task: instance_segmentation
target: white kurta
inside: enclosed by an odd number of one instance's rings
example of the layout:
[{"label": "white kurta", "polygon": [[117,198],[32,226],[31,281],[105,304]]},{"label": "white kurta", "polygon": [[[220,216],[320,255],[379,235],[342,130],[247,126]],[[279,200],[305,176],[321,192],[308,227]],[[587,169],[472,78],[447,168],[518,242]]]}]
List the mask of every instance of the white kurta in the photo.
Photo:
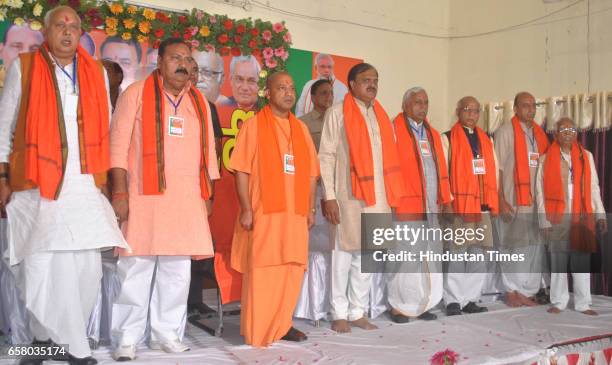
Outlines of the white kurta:
[{"label": "white kurta", "polygon": [[[551,304],[559,309],[564,310],[569,302],[568,273],[572,272],[574,298],[574,306],[577,311],[584,311],[589,309],[591,304],[590,281],[590,273],[581,271],[590,263],[590,252],[569,252],[569,242],[549,242],[551,258],[551,281],[550,296]],[[591,171],[591,205],[596,219],[606,219],[605,212],[600,193],[598,177],[592,154],[585,150]],[[539,226],[543,228],[553,227],[546,217],[543,191],[544,179],[543,165],[547,155],[543,155],[540,159],[536,177],[536,200],[538,212]],[[565,192],[566,202],[565,209],[566,213],[570,214],[573,197],[569,189],[571,182],[568,171],[571,167],[571,156],[562,152],[562,180],[565,185]],[[573,267],[578,267],[577,271]]]},{"label": "white kurta", "polygon": [[[74,356],[81,357],[90,355],[85,328],[98,291],[101,270],[100,249],[116,246],[130,249],[120,231],[111,205],[96,186],[92,174],[81,174],[79,149],[76,102],[68,107],[68,95],[74,92],[72,80],[57,65],[55,71],[62,104],[68,148],[68,154],[64,177],[58,200],[51,200],[41,197],[38,189],[15,192],[6,208],[8,217],[8,248],[5,254],[11,265],[23,264],[17,269],[17,284],[33,322],[33,335],[39,337],[50,337],[57,343],[66,343],[70,345],[70,351]],[[0,103],[0,110],[4,111],[0,117],[0,162],[8,162],[21,98],[21,66],[18,58],[9,69]],[[73,68],[71,63],[63,69],[72,77]],[[58,313],[66,314],[63,320],[57,321]]]}]

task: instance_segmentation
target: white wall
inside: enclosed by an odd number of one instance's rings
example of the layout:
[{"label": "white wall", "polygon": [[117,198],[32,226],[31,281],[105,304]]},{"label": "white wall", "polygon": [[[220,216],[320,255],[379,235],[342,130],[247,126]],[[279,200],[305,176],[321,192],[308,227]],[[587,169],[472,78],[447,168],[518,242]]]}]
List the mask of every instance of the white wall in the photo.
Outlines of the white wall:
[{"label": "white wall", "polygon": [[[583,0],[562,11],[577,0],[563,0],[548,4],[540,0],[276,0],[266,1],[270,6],[298,13],[414,32],[444,36],[467,35],[486,32],[523,23],[559,11],[554,15],[518,28],[474,37],[436,39],[369,29],[352,25],[315,21],[278,13],[255,6],[248,11],[212,0],[144,0],[148,4],[177,9],[199,8],[214,14],[226,14],[235,18],[252,17],[276,22],[284,20],[292,34],[295,48],[325,52],[364,59],[378,68],[380,75],[379,99],[392,117],[399,111],[403,92],[408,88],[417,85],[425,87],[429,91],[430,105],[430,118],[436,127],[445,131],[455,120],[453,114],[456,101],[462,96],[473,95],[483,102],[512,100],[517,91],[528,90],[538,97],[565,95],[572,93],[612,89],[612,72],[607,71],[612,65],[612,25],[612,0]],[[587,4],[590,9],[590,88],[587,70]]]},{"label": "white wall", "polygon": [[[177,9],[189,9],[196,7],[213,14],[225,14],[235,18],[259,18],[274,22],[284,20],[292,35],[294,48],[331,53],[350,57],[361,58],[377,67],[379,74],[379,99],[392,119],[400,109],[402,96],[405,90],[418,84],[426,87],[429,91],[432,109],[430,117],[435,121],[442,120],[447,106],[448,86],[448,39],[434,40],[409,35],[372,30],[352,25],[314,21],[276,13],[254,6],[250,11],[209,0],[139,0],[143,3]],[[337,19],[344,19],[359,23],[403,30],[436,34],[445,33],[449,23],[450,0],[345,0],[341,1],[319,0],[270,0],[268,5],[302,14]]]},{"label": "white wall", "polygon": [[[607,90],[612,89],[612,36],[612,0],[584,0],[571,7],[536,23],[513,30],[475,37],[451,40],[449,52],[449,94],[450,109],[460,97],[471,94],[483,102],[511,100],[517,92],[524,90],[532,92],[536,97],[564,95],[581,92]],[[456,0],[451,2],[451,33],[455,35],[479,33],[525,22],[545,15],[573,4],[576,0],[566,0],[551,4],[544,4],[542,0]],[[590,8],[590,20],[589,55],[587,51],[587,4]],[[589,88],[588,55],[591,59],[590,82]]]}]

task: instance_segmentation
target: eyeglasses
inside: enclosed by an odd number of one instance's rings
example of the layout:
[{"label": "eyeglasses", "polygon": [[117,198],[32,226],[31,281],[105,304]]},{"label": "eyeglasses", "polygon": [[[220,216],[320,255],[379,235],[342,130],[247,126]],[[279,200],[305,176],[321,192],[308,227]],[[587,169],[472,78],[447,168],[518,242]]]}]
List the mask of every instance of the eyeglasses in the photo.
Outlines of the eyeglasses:
[{"label": "eyeglasses", "polygon": [[480,113],[481,111],[481,109],[479,108],[475,108],[463,107],[465,108],[461,108],[460,111],[468,113]]},{"label": "eyeglasses", "polygon": [[564,133],[573,134],[577,133],[577,129],[573,127],[567,127],[559,129],[559,133]]}]

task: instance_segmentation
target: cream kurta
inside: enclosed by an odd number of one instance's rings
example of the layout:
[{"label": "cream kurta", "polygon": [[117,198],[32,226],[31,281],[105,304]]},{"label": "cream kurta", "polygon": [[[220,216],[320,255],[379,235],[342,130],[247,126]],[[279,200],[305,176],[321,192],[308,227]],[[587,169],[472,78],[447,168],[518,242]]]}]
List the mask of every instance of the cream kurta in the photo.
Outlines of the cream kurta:
[{"label": "cream kurta", "polygon": [[[496,154],[499,159],[499,169],[503,175],[501,180],[498,179],[499,188],[503,187],[504,197],[506,201],[514,208],[516,213],[513,219],[507,223],[500,219],[500,243],[502,247],[522,247],[530,245],[537,244],[541,242],[537,223],[535,197],[536,167],[529,167],[530,175],[531,193],[534,200],[532,206],[523,206],[517,207],[515,195],[515,173],[514,130],[511,122],[506,122],[494,133],[495,147]],[[527,152],[537,152],[537,145],[530,144],[530,138],[525,135]],[[521,127],[524,133],[532,133],[528,136],[534,138],[532,129],[528,129],[522,122]]]},{"label": "cream kurta", "polygon": [[372,104],[368,107],[360,100],[355,98],[356,103],[365,120],[371,144],[373,160],[375,196],[376,202],[374,206],[366,207],[364,202],[355,198],[352,193],[350,166],[349,147],[344,127],[343,108],[344,103],[338,103],[329,108],[324,117],[324,123],[319,152],[319,156],[325,200],[337,200],[340,211],[340,223],[336,228],[340,246],[343,250],[352,251],[361,249],[361,213],[391,213],[391,209],[387,202],[383,177],[382,144],[378,123]]},{"label": "cream kurta", "polygon": [[[120,255],[146,256],[151,255],[195,255],[212,256],[213,251],[205,201],[201,198],[199,168],[201,143],[199,121],[194,107],[185,88],[175,101],[184,96],[175,113],[174,107],[165,94],[163,97],[165,114],[162,120],[164,124],[164,162],[166,189],[162,195],[142,195],[142,97],[145,79],[133,84],[119,97],[111,126],[111,166],[128,170],[129,194],[129,219],[123,226],[124,234],[133,251],[131,254],[120,249]],[[208,172],[211,179],[219,179],[219,173],[214,145],[214,136],[208,103],[204,103],[206,108],[208,137],[207,143],[209,158]],[[168,123],[170,115],[177,115],[184,118],[184,133],[182,137],[170,136],[168,132]]]},{"label": "cream kurta", "polygon": [[[592,154],[588,151],[584,150],[590,165],[591,173],[591,204],[596,220],[601,219],[605,219],[605,209],[602,202],[600,193],[598,177]],[[543,166],[546,159],[546,155],[540,157],[540,161],[536,176],[536,198],[538,213],[539,227],[544,228],[553,227],[546,217],[545,211],[543,182],[544,178]],[[552,252],[569,251],[568,238],[570,224],[564,224],[560,226],[555,225],[551,237],[549,250]],[[571,213],[571,194],[568,194],[568,185],[570,184],[569,175],[569,170],[571,162],[571,155],[562,153],[561,166],[562,185],[566,199],[565,211],[568,215],[565,218],[570,219],[569,213]]]}]

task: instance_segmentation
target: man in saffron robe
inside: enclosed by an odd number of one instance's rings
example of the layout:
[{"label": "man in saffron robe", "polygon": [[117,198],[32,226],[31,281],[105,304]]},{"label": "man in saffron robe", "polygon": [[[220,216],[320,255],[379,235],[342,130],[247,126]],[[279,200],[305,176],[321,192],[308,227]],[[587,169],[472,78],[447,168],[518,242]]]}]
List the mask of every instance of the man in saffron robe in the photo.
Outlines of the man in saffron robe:
[{"label": "man in saffron robe", "polygon": [[295,101],[295,87],[291,76],[285,72],[279,72],[268,76],[265,93],[269,103],[254,117],[245,122],[239,133],[230,164],[236,175],[236,188],[240,204],[239,216],[235,226],[231,258],[231,267],[243,274],[241,305],[241,332],[247,344],[258,347],[265,347],[278,340],[301,341],[306,339],[306,335],[292,326],[292,317],[299,295],[307,261],[308,247],[308,229],[314,224],[316,180],[319,174],[315,148],[306,125],[290,113]]},{"label": "man in saffron robe", "polygon": [[205,98],[189,81],[189,68],[191,64],[191,49],[182,39],[170,38],[161,43],[158,53],[158,68],[147,79],[135,82],[120,96],[113,116],[111,130],[111,173],[113,181],[112,203],[119,220],[123,223],[124,235],[133,248],[132,254],[120,249],[117,271],[121,281],[121,290],[113,305],[112,316],[112,340],[117,345],[112,358],[123,361],[135,359],[136,345],[143,341],[149,316],[151,332],[149,343],[151,349],[174,353],[189,350],[182,342],[190,281],[191,256],[211,257],[213,253],[212,240],[207,218],[212,189],[211,180],[219,178],[210,110]]},{"label": "man in saffron robe", "polygon": [[511,307],[526,305],[531,306],[537,305],[536,296],[542,284],[542,273],[545,269],[545,252],[539,230],[537,219],[537,208],[535,202],[535,176],[539,157],[546,152],[549,142],[545,132],[534,120],[536,109],[535,97],[526,92],[520,92],[515,96],[514,105],[515,114],[511,121],[504,123],[494,134],[496,154],[499,159],[499,202],[500,214],[499,225],[500,247],[509,253],[522,254],[527,258],[524,262],[508,262],[500,263],[503,284],[506,290],[505,301]]},{"label": "man in saffron robe", "polygon": [[575,310],[588,315],[598,315],[591,307],[590,278],[590,254],[596,250],[595,234],[597,229],[604,233],[608,230],[604,207],[600,195],[599,182],[592,154],[581,146],[577,141],[577,132],[574,122],[569,118],[562,118],[556,124],[555,140],[551,145],[545,155],[541,157],[536,177],[536,197],[539,215],[539,224],[548,242],[551,258],[551,287],[550,296],[552,306],[548,309],[549,313],[557,314],[566,308],[569,300],[568,281],[568,273],[572,273]]}]

